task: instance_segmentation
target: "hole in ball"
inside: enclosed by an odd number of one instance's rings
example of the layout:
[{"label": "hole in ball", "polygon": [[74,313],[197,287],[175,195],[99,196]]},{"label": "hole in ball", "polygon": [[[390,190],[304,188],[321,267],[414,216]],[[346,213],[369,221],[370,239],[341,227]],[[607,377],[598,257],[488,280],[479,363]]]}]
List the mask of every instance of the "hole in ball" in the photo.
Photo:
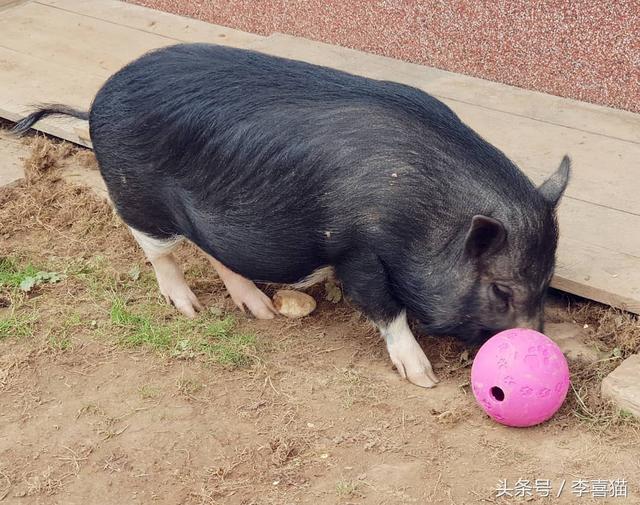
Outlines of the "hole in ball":
[{"label": "hole in ball", "polygon": [[490,391],[491,395],[495,400],[499,401],[503,401],[505,397],[504,391],[499,387],[495,386],[493,387],[492,387]]}]

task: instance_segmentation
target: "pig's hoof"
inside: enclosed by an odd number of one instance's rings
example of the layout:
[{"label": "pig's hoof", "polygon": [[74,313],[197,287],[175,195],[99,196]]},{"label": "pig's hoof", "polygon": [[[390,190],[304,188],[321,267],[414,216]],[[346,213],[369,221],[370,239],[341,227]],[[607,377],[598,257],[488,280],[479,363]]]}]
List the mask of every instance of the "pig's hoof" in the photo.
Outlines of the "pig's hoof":
[{"label": "pig's hoof", "polygon": [[235,276],[225,283],[231,297],[235,304],[244,312],[247,308],[256,319],[273,319],[277,313],[270,298],[264,293],[251,281],[240,276]]},{"label": "pig's hoof", "polygon": [[162,292],[167,302],[174,305],[182,314],[190,318],[196,317],[197,312],[203,310],[203,307],[195,295],[188,286],[181,286],[180,289],[175,289],[168,292]]},{"label": "pig's hoof", "polygon": [[418,386],[426,388],[431,388],[436,386],[439,381],[433,373],[424,372],[423,374],[417,374],[407,375],[407,379],[412,383]]},{"label": "pig's hoof", "polygon": [[437,385],[439,380],[436,376],[428,359],[419,347],[414,354],[409,355],[404,360],[402,356],[395,356],[390,353],[392,361],[401,377],[405,378],[415,385],[426,388],[431,388]]}]

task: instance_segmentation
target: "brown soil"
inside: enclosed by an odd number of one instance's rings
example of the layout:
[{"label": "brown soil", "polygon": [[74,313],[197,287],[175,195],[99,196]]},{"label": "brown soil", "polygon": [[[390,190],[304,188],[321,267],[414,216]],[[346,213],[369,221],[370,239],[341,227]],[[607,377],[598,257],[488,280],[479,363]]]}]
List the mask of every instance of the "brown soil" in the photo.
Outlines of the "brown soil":
[{"label": "brown soil", "polygon": [[[348,304],[327,302],[320,287],[309,291],[318,301],[318,309],[306,319],[259,322],[238,315],[204,257],[188,245],[179,252],[190,283],[204,304],[236,315],[241,329],[259,336],[251,362],[237,366],[222,365],[199,354],[187,356],[141,347],[122,346],[123,331],[111,324],[107,292],[125,296],[134,304],[150,300],[167,326],[183,318],[159,299],[149,267],[110,207],[85,188],[68,184],[58,176],[62,164],[93,164],[87,151],[41,139],[35,140],[26,183],[0,191],[0,256],[68,273],[60,283],[39,285],[27,294],[1,287],[0,321],[33,315],[30,333],[0,338],[0,503],[75,504],[302,504],[514,503],[524,499],[495,497],[498,480],[551,479],[555,491],[564,479],[567,487],[555,504],[582,502],[571,493],[571,482],[578,479],[628,479],[630,499],[624,503],[639,503],[639,426],[600,401],[597,393],[601,377],[626,354],[639,351],[638,325],[634,318],[566,297],[555,299],[549,317],[555,320],[574,320],[592,327],[592,342],[614,358],[600,363],[571,362],[574,386],[565,405],[549,423],[531,429],[510,429],[490,421],[476,405],[468,387],[469,371],[464,348],[451,339],[420,339],[443,382],[434,390],[423,390],[401,380],[391,366],[378,334]],[[90,283],[79,273],[85,264],[101,265]],[[129,274],[135,264],[142,270],[139,277]],[[527,502],[551,502],[533,495]]]}]

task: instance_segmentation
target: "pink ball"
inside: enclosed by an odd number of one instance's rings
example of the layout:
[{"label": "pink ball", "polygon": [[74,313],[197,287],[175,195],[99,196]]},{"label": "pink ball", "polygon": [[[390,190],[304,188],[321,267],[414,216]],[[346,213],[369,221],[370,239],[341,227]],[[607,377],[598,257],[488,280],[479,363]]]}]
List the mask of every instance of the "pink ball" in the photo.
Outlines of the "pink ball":
[{"label": "pink ball", "polygon": [[528,427],[544,422],[553,416],[564,402],[570,382],[568,364],[560,348],[548,337],[534,330],[517,328],[500,332],[488,340],[480,349],[474,359],[471,372],[471,384],[474,395],[479,404],[490,417],[502,424],[515,427]]}]

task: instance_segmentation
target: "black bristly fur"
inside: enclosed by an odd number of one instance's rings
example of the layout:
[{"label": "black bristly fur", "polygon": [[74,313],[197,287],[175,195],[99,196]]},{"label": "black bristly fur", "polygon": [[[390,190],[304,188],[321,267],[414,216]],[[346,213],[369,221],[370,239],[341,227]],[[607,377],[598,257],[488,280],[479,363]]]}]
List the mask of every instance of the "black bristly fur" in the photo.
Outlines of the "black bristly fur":
[{"label": "black bristly fur", "polygon": [[[322,265],[334,265],[348,293],[374,321],[388,321],[405,308],[421,319],[428,331],[476,338],[524,320],[538,319],[553,267],[557,238],[555,208],[505,156],[462,123],[446,105],[418,89],[396,83],[368,79],[325,68],[248,51],[205,44],[185,44],[161,49],[141,57],[111,77],[96,96],[90,112],[90,131],[95,153],[112,199],[126,224],[159,238],[182,235],[238,273],[254,280],[287,283],[298,281]],[[499,250],[478,258],[465,255],[465,240],[474,215],[488,216],[503,223],[506,240]],[[491,294],[490,285],[497,279],[513,288],[519,297],[506,315]],[[17,124],[19,131],[29,127],[44,110]]]}]

